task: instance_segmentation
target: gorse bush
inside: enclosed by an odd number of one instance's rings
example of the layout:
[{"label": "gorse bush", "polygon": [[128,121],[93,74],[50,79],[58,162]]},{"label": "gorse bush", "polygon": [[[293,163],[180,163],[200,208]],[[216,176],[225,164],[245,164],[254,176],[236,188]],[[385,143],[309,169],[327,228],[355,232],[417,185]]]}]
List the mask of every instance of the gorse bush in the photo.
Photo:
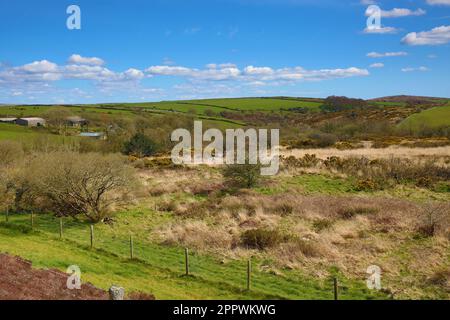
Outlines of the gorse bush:
[{"label": "gorse bush", "polygon": [[336,170],[354,177],[358,178],[357,190],[377,190],[392,186],[396,184],[413,184],[422,187],[433,187],[437,182],[450,180],[450,167],[438,164],[433,160],[429,160],[422,162],[415,161],[408,159],[392,158],[386,159],[370,160],[364,157],[358,158],[350,158],[346,159],[337,157],[331,157],[324,161],[325,167]]}]

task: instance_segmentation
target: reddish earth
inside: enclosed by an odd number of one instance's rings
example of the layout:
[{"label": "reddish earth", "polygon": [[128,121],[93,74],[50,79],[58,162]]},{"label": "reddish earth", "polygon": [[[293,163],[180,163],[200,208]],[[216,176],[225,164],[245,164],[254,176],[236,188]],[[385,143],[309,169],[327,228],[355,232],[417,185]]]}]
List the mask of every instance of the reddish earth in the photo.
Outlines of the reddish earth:
[{"label": "reddish earth", "polygon": [[[0,300],[109,300],[109,293],[96,287],[88,283],[82,283],[80,290],[69,290],[66,283],[68,278],[67,274],[55,269],[45,270],[33,269],[31,262],[22,259],[18,257],[14,257],[4,254],[0,254]],[[154,296],[142,293],[131,293],[128,297],[129,299],[146,300],[153,300]]]}]

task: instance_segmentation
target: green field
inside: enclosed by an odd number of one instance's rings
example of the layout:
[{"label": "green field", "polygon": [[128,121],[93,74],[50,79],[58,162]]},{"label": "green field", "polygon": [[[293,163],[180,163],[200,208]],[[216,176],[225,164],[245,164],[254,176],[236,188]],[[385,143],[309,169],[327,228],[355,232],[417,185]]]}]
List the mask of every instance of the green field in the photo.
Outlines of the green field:
[{"label": "green field", "polygon": [[412,115],[403,121],[400,125],[401,127],[414,129],[427,128],[436,128],[446,126],[450,126],[450,104],[445,106],[435,107]]},{"label": "green field", "polygon": [[[296,98],[227,98],[225,99],[212,99],[190,100],[169,101],[138,103],[132,103],[120,104],[120,106],[161,110],[170,110],[182,112],[190,112],[194,111],[198,114],[203,114],[207,109],[214,112],[229,111],[278,111],[282,109],[288,109],[301,107],[316,111],[323,103],[316,101],[310,101],[306,99]],[[109,104],[109,106],[119,106],[115,104]]]},{"label": "green field", "polygon": [[[50,215],[35,215],[34,230],[30,229],[30,215],[9,215],[9,222],[0,222],[0,247],[2,251],[32,260],[36,268],[57,268],[64,271],[70,265],[76,264],[81,268],[83,280],[105,289],[114,284],[122,285],[129,291],[141,291],[154,294],[159,299],[333,299],[332,278],[320,280],[306,277],[299,271],[283,269],[279,275],[264,269],[265,261],[257,258],[253,258],[252,286],[251,291],[246,291],[246,261],[233,259],[222,260],[200,253],[190,252],[190,276],[184,276],[184,252],[183,248],[155,244],[151,239],[153,229],[168,218],[167,214],[163,214],[146,209],[129,211],[125,214],[117,217],[118,221],[112,227],[104,224],[95,226],[95,237],[94,249],[90,249],[89,225],[71,220],[66,220],[64,224],[64,240],[59,240],[59,221]],[[348,280],[341,276],[339,272],[334,271],[342,287],[340,295],[341,299],[367,299],[386,298],[386,296],[367,290],[364,280]],[[129,234],[134,234],[134,261],[129,258]]]}]

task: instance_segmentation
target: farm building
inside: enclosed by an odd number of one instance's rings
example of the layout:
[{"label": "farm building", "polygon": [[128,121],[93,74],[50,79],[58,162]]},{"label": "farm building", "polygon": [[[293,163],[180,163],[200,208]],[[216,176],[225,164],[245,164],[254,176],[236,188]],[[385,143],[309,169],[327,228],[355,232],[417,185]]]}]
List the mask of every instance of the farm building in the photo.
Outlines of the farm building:
[{"label": "farm building", "polygon": [[71,116],[66,119],[67,125],[73,127],[82,127],[87,125],[88,123],[89,122],[85,119],[78,116]]},{"label": "farm building", "polygon": [[38,127],[45,126],[46,122],[43,118],[33,117],[29,118],[21,118],[16,120],[16,124],[24,126],[33,127]]},{"label": "farm building", "polygon": [[18,118],[0,118],[0,123],[15,123],[17,119]]}]

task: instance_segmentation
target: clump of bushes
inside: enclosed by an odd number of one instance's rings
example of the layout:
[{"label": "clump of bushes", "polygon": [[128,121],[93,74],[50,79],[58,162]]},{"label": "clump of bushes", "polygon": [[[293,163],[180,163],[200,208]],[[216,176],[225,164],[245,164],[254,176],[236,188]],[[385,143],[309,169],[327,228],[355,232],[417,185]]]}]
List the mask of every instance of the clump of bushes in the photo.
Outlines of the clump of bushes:
[{"label": "clump of bushes", "polygon": [[130,193],[134,185],[134,172],[125,163],[124,159],[117,155],[103,155],[95,153],[82,154],[74,152],[61,152],[35,153],[15,163],[6,178],[0,184],[6,186],[10,199],[7,201],[13,203],[15,211],[23,211],[32,210],[36,212],[51,212],[59,216],[83,217],[92,222],[98,222],[110,216],[117,207],[128,202]]},{"label": "clump of bushes", "polygon": [[251,188],[257,186],[261,179],[261,174],[260,170],[261,168],[260,164],[238,164],[228,165],[223,169],[222,173],[226,183],[229,187],[234,188]]},{"label": "clump of bushes", "polygon": [[351,219],[356,216],[359,215],[373,214],[377,212],[377,209],[368,207],[350,207],[346,208],[340,208],[337,212],[338,217],[346,220]]},{"label": "clump of bushes", "polygon": [[154,155],[156,153],[157,147],[155,143],[148,137],[141,133],[137,133],[124,143],[123,149],[123,153],[127,155],[132,155],[138,157],[146,157]]},{"label": "clump of bushes", "polygon": [[293,156],[291,156],[282,159],[283,163],[284,164],[289,167],[308,168],[314,167],[318,165],[319,164],[321,160],[314,154],[306,154],[301,158],[297,158]]},{"label": "clump of bushes", "polygon": [[308,135],[308,136],[295,139],[288,140],[286,143],[290,149],[297,148],[301,149],[310,148],[322,148],[329,147],[333,146],[336,142],[337,138],[334,134],[321,132],[315,132]]},{"label": "clump of bushes", "polygon": [[262,250],[273,247],[287,240],[287,237],[281,234],[279,231],[259,228],[260,229],[251,229],[246,231],[241,234],[241,241],[242,245],[251,248]]},{"label": "clump of bushes", "polygon": [[358,158],[349,158],[329,157],[324,162],[325,167],[336,170],[354,177],[358,179],[357,190],[363,190],[367,191],[374,190],[379,190],[397,184],[412,184],[417,186],[430,188],[434,186],[437,182],[450,180],[450,168],[447,166],[442,166],[436,163],[436,161],[430,160],[423,162],[418,162],[408,159],[393,158],[387,159],[370,160],[364,157]]}]

